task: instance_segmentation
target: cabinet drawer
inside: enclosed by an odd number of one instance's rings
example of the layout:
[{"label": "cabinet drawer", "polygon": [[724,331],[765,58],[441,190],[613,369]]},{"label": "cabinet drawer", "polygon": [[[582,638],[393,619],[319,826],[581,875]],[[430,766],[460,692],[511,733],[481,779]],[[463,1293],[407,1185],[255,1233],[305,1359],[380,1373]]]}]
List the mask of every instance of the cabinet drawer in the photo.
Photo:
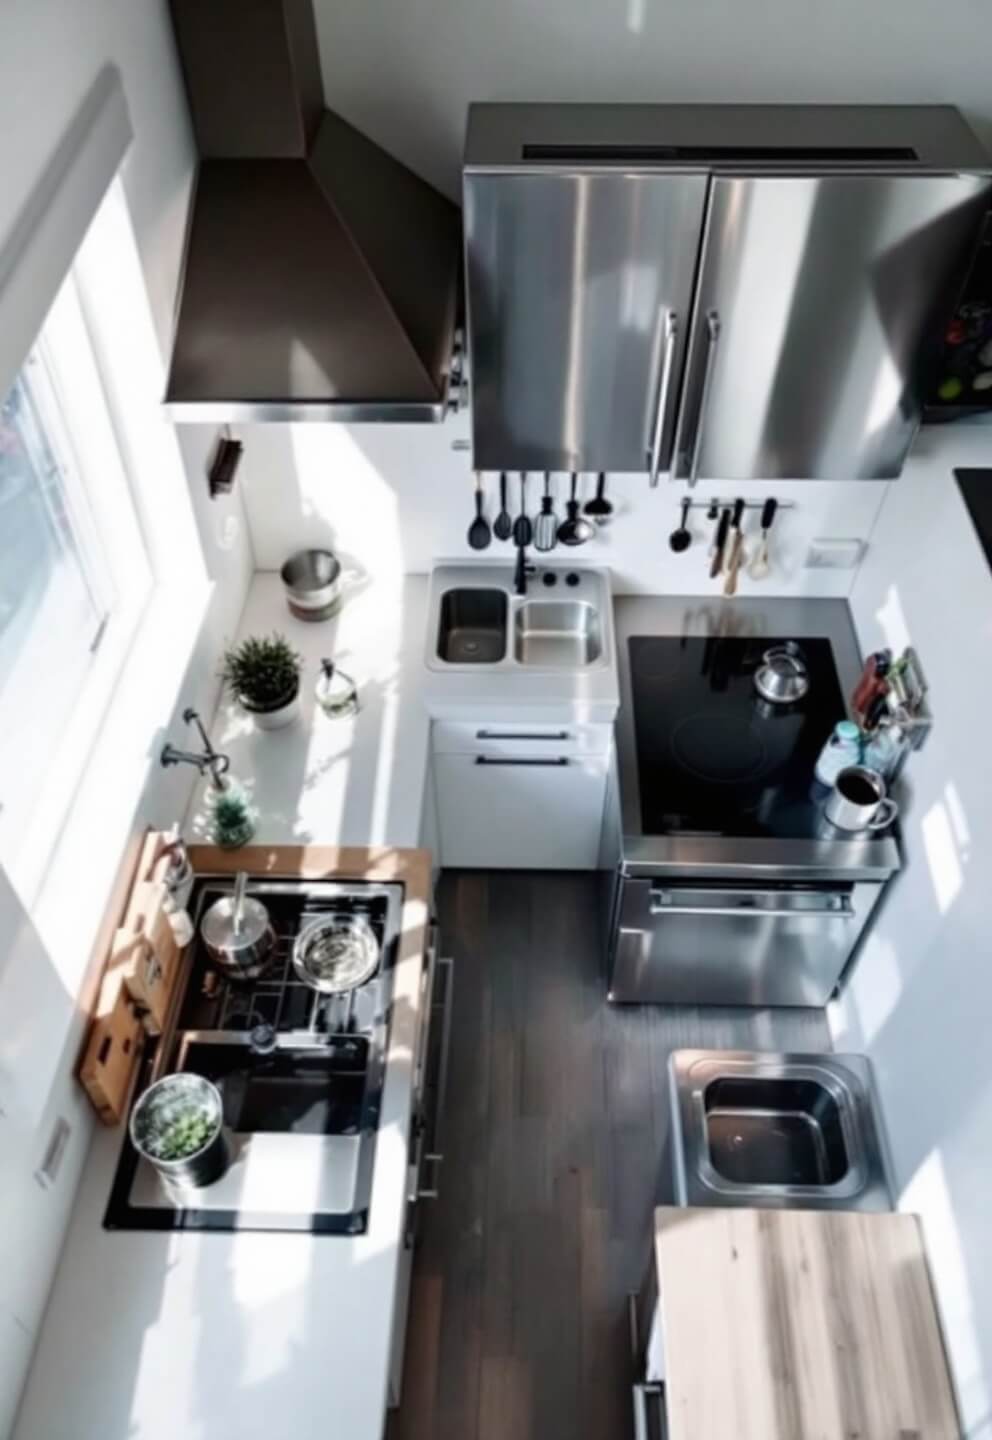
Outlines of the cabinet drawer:
[{"label": "cabinet drawer", "polygon": [[443,866],[458,868],[591,869],[597,866],[608,766],[606,758],[561,753],[558,746],[549,746],[549,754],[505,755],[490,750],[478,755],[436,754],[434,764]]},{"label": "cabinet drawer", "polygon": [[552,754],[556,756],[585,754],[602,757],[609,753],[613,730],[612,724],[537,723],[489,721],[467,722],[435,721],[432,727],[432,747],[435,754],[451,754],[503,756]]}]

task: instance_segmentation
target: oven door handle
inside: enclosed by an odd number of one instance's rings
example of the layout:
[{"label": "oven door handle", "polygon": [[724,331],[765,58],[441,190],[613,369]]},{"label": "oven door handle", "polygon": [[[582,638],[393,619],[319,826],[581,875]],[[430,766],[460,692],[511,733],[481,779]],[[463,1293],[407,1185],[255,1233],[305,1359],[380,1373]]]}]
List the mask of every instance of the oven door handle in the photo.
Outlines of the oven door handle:
[{"label": "oven door handle", "polygon": [[692,916],[722,918],[813,919],[819,920],[830,919],[849,921],[856,918],[849,896],[831,896],[823,906],[809,907],[769,907],[744,903],[737,905],[676,905],[663,900],[660,896],[665,892],[652,892],[649,912],[651,916]]}]

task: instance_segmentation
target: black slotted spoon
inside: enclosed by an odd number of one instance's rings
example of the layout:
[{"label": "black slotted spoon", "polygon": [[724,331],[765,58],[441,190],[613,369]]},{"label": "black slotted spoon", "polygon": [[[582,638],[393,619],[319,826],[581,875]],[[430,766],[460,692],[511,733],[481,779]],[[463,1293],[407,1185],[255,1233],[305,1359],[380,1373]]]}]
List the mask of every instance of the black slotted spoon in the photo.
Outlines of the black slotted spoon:
[{"label": "black slotted spoon", "polygon": [[484,499],[481,475],[477,470],[475,474],[475,499],[476,515],[469,528],[467,538],[469,546],[475,550],[483,550],[489,546],[491,538],[490,526],[483,513]]},{"label": "black slotted spoon", "polygon": [[526,472],[520,472],[520,501],[521,511],[514,524],[513,537],[516,546],[521,549],[525,548],[531,545],[533,537],[533,530],[532,523],[526,511]]},{"label": "black slotted spoon", "polygon": [[513,521],[508,509],[507,472],[500,472],[500,503],[501,507],[493,526],[493,533],[498,540],[505,542],[511,538],[513,531]]}]

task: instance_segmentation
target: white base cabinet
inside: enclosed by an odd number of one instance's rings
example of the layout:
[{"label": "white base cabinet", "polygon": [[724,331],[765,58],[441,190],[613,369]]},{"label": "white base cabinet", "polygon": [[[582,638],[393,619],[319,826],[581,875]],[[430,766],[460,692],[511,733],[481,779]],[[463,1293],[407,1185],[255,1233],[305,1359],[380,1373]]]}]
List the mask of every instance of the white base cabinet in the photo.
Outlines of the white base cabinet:
[{"label": "white base cabinet", "polygon": [[435,726],[433,765],[442,865],[451,868],[593,869],[598,865],[613,726],[513,727],[481,723],[461,726]]}]

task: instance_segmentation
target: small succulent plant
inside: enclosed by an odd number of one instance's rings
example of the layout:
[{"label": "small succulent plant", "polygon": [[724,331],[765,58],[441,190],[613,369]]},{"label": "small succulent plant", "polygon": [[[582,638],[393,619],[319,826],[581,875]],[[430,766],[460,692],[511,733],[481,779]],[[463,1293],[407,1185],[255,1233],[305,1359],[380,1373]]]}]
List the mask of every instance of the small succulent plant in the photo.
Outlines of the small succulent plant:
[{"label": "small succulent plant", "polygon": [[212,835],[215,843],[225,848],[236,848],[250,840],[254,833],[254,824],[248,802],[242,793],[234,789],[218,794],[212,806],[211,821]]},{"label": "small succulent plant", "polygon": [[263,712],[277,709],[292,700],[299,688],[302,660],[284,637],[276,633],[266,637],[248,637],[237,646],[227,650],[224,654],[221,675],[232,695],[249,709]]}]

